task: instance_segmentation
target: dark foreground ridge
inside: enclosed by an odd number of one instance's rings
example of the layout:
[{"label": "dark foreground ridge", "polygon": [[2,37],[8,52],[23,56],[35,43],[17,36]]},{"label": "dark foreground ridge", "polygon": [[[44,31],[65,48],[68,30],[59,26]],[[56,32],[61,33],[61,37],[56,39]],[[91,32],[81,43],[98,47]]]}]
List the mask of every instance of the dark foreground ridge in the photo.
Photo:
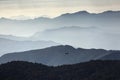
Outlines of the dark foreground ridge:
[{"label": "dark foreground ridge", "polygon": [[98,60],[100,61],[93,61],[82,63],[70,65],[66,65],[55,67],[50,67],[40,64],[25,62],[17,61],[11,62],[4,64],[0,65],[0,80],[120,80],[120,61],[102,61]]}]

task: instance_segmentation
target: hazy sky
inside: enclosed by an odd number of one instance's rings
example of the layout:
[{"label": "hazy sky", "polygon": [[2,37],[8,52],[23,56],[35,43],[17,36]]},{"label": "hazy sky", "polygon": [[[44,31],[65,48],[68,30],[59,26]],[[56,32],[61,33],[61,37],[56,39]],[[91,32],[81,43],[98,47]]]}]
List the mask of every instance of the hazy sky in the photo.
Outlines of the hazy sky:
[{"label": "hazy sky", "polygon": [[[62,18],[57,18],[60,20],[54,21],[56,20],[51,20],[47,22],[47,19],[44,21],[43,17],[41,20],[41,23],[39,19],[33,20],[24,21],[8,20],[0,19],[0,34],[12,35],[19,36],[23,36],[27,37],[31,36],[36,33],[36,32],[40,32],[40,35],[42,35],[39,39],[49,40],[54,41],[60,43],[74,45],[79,47],[92,48],[96,48],[115,49],[119,49],[120,51],[120,40],[119,35],[120,37],[119,16],[117,15],[115,15],[119,17],[115,17],[111,16],[109,18],[110,19],[109,21],[107,16],[107,19],[106,17],[102,20],[103,17],[98,19],[93,17],[93,19],[87,19],[84,15],[85,19],[81,17],[80,20],[81,22],[76,21],[79,20],[78,17],[75,21],[69,20],[62,20]],[[91,13],[98,13],[103,12],[109,10],[117,11],[120,10],[120,0],[0,0],[0,17],[11,18],[16,19],[26,19],[38,17],[42,16],[51,17],[55,17],[65,13],[72,13],[85,10]],[[69,30],[68,30],[55,33],[44,33],[44,31],[45,30],[57,28],[61,27],[65,27],[66,26],[72,26],[89,27],[94,26],[98,28],[95,32],[89,30],[81,30],[80,28],[78,32],[74,31],[73,32]],[[69,38],[66,34],[67,31],[69,31]],[[43,32],[41,32],[39,31],[43,31]],[[98,32],[101,31],[100,33]]]},{"label": "hazy sky", "polygon": [[9,18],[7,17],[18,18],[15,16],[19,16],[24,18],[25,15],[27,17],[25,18],[32,17],[45,16],[50,17],[54,17],[64,13],[75,12],[82,10],[86,10],[90,12],[102,12],[106,10],[120,10],[120,0],[0,0],[0,17],[5,17]]}]

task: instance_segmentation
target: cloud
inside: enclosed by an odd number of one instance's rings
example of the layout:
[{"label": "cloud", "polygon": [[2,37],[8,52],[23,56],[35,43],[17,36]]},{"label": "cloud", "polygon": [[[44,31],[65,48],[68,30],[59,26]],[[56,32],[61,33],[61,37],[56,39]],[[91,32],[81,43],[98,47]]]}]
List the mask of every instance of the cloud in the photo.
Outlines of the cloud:
[{"label": "cloud", "polygon": [[106,0],[100,0],[102,1],[94,0],[83,0],[85,1],[77,0],[72,1],[74,0],[0,0],[0,4],[2,4],[6,6],[9,5],[13,5],[14,4],[23,6],[26,5],[27,7],[28,4],[32,6],[37,5],[41,6],[39,7],[44,6],[44,7],[47,6],[59,6],[63,7],[67,6],[71,7],[69,6],[77,6],[75,7],[84,6],[88,6],[86,5],[91,6],[101,6],[116,5],[116,4],[119,5],[120,3],[120,1],[118,0],[108,0],[110,1]]},{"label": "cloud", "polygon": [[[99,0],[101,1],[95,0],[81,0],[83,1],[79,0],[0,0],[0,13],[1,11],[0,15],[1,17],[6,16],[10,16],[9,17],[13,16],[26,15],[24,16],[30,15],[32,16],[37,15],[35,16],[47,15],[53,17],[57,15],[69,12],[75,12],[81,10],[86,10],[90,12],[101,12],[107,10],[120,10],[120,5],[119,7],[120,1],[118,0]],[[13,14],[8,14],[6,15],[6,13],[11,13]],[[37,14],[35,13],[39,13],[39,15]],[[48,9],[49,11],[49,12],[47,11]],[[14,10],[14,14],[13,12]]]}]

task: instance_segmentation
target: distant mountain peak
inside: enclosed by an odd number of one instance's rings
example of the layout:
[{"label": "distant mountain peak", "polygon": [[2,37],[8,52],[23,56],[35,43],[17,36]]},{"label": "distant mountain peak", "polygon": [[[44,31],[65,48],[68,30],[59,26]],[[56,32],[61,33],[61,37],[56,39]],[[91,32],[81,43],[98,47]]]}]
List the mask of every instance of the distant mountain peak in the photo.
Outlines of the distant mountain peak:
[{"label": "distant mountain peak", "polygon": [[13,19],[4,18],[6,17],[1,17],[0,20],[4,20],[2,21],[7,20],[11,20]]},{"label": "distant mountain peak", "polygon": [[77,12],[72,14],[91,14],[89,12],[85,11],[81,11]]},{"label": "distant mountain peak", "polygon": [[105,11],[101,13],[98,14],[103,14],[115,16],[117,13],[118,17],[120,15],[120,11],[116,11],[108,10],[110,11]]},{"label": "distant mountain peak", "polygon": [[115,11],[110,10],[102,12],[103,13],[113,13],[120,12],[120,11]]},{"label": "distant mountain peak", "polygon": [[56,45],[58,46],[53,46],[48,48],[52,49],[50,48],[55,49],[67,49],[71,50],[76,49],[72,46],[68,45]]},{"label": "distant mountain peak", "polygon": [[79,12],[71,13],[67,13],[63,14],[60,16],[58,17],[62,17],[67,16],[65,17],[72,15],[82,15],[91,14],[89,12],[85,11],[77,11]]},{"label": "distant mountain peak", "polygon": [[36,20],[40,20],[38,19],[45,20],[50,19],[52,18],[44,17],[37,17],[39,18],[33,18]]}]

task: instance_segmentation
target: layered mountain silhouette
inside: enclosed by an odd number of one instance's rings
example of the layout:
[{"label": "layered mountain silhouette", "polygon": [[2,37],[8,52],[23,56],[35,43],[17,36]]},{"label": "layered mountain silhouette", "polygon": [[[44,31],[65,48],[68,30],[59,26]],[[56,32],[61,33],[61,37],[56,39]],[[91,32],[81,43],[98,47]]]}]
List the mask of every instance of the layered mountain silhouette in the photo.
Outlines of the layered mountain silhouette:
[{"label": "layered mountain silhouette", "polygon": [[71,65],[67,65],[55,67],[50,67],[40,64],[38,64],[34,63],[36,64],[25,62],[16,61],[12,62],[0,65],[0,79],[3,80],[119,80],[120,78],[120,61],[89,61],[91,62],[82,63]]},{"label": "layered mountain silhouette", "polygon": [[[119,39],[120,31],[120,22],[119,24],[120,18],[120,11],[107,11],[100,13],[91,13],[84,11],[78,11],[80,12],[61,14],[63,15],[50,19],[52,18],[47,18],[41,17],[33,19],[23,20],[14,20],[3,18],[0,19],[0,33],[11,34],[16,35],[27,36],[31,36],[30,39],[31,40],[49,40],[63,44],[71,45],[76,47],[91,48],[98,48],[118,50],[120,49],[120,37]],[[24,38],[19,38],[20,40],[24,40]]]},{"label": "layered mountain silhouette", "polygon": [[[31,40],[21,41],[13,40],[4,38],[0,38],[0,55],[2,55],[7,53],[18,52],[31,50],[36,49],[40,49],[52,46],[59,45],[59,44],[52,41],[29,41]],[[13,37],[12,39],[14,39]],[[17,39],[16,37],[15,39]]]},{"label": "layered mountain silhouette", "polygon": [[92,26],[101,27],[105,28],[103,27],[115,28],[115,27],[119,28],[120,22],[119,24],[120,18],[120,11],[104,11],[106,12],[95,14],[97,13],[89,13],[85,11],[78,11],[80,12],[73,13],[69,13],[63,14],[60,16],[53,18],[54,19],[41,17],[38,18],[26,20],[14,20],[3,18],[0,19],[0,23],[1,29],[0,27],[1,32],[4,30],[10,30],[6,32],[9,32],[9,34],[15,34],[15,32],[17,32],[22,35],[29,34],[31,35],[36,32],[45,30],[46,29],[51,29],[60,27],[69,26],[78,26],[87,27]]},{"label": "layered mountain silhouette", "polygon": [[[36,63],[42,63],[42,64],[55,66],[67,64],[73,64],[82,62],[86,62],[92,60],[103,60],[104,57],[109,56],[112,54],[116,55],[116,53],[120,52],[120,51],[110,51],[102,49],[89,49],[75,48],[71,46],[67,45],[59,45],[61,46],[56,46],[50,47],[43,49],[34,50],[22,52],[12,53],[7,54],[3,55],[0,59],[0,63],[4,63],[14,61],[26,61]],[[114,59],[115,60],[119,60],[120,59],[120,56],[119,59],[116,59],[116,57],[114,56],[112,56]],[[108,59],[109,60],[113,60],[111,57],[111,59]],[[107,59],[107,57],[106,59],[105,57],[106,61]]]}]

